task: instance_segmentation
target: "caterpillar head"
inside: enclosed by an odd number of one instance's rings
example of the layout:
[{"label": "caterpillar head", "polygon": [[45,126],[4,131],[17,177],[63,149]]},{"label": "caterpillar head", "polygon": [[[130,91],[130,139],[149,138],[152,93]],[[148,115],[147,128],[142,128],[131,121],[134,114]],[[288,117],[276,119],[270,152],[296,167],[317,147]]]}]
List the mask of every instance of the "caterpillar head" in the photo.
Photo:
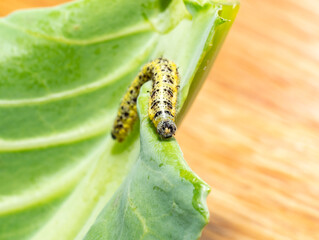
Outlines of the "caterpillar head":
[{"label": "caterpillar head", "polygon": [[158,124],[157,129],[158,134],[164,138],[168,138],[172,137],[175,133],[177,128],[176,127],[175,123],[171,120],[165,120],[163,121],[162,121]]}]

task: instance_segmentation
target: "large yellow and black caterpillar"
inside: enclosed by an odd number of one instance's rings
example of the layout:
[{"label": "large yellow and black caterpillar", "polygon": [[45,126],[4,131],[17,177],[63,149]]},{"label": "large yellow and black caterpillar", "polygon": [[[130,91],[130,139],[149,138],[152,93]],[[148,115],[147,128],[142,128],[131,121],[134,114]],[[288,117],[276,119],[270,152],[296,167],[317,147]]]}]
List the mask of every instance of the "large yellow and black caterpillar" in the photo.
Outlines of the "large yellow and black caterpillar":
[{"label": "large yellow and black caterpillar", "polygon": [[136,102],[142,85],[149,80],[153,80],[153,86],[150,94],[149,109],[149,117],[157,129],[159,135],[164,138],[170,138],[176,133],[176,127],[175,120],[177,96],[179,80],[178,71],[176,65],[171,61],[164,58],[158,58],[145,65],[134,80],[123,98],[114,123],[112,131],[112,138],[122,142],[131,130],[134,122],[137,118],[137,111]]}]

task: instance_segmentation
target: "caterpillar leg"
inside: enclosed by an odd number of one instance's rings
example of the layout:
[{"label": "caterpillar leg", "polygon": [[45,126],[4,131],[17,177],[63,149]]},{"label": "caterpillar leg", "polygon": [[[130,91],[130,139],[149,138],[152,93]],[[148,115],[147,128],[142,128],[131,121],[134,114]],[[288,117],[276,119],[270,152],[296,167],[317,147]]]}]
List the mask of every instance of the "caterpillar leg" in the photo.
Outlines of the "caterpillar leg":
[{"label": "caterpillar leg", "polygon": [[134,80],[123,98],[114,123],[112,131],[112,137],[120,142],[124,140],[131,130],[135,121],[137,118],[137,114],[136,103],[141,87],[146,81],[151,80],[153,81],[153,86],[149,103],[149,116],[153,123],[157,129],[158,134],[164,138],[172,137],[176,131],[175,119],[176,109],[177,95],[179,80],[177,68],[173,62],[163,58],[158,58],[144,66],[139,74]]}]

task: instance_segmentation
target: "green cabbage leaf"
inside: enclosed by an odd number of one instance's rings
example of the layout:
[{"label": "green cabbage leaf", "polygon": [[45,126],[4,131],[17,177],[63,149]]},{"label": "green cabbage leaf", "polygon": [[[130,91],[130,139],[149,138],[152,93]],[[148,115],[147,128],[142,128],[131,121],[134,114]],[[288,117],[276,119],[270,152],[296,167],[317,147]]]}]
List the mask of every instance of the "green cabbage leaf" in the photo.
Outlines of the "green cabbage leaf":
[{"label": "green cabbage leaf", "polygon": [[14,12],[0,21],[0,240],[35,240],[160,239],[197,239],[208,220],[209,214],[206,204],[206,198],[209,188],[187,165],[175,139],[165,141],[160,139],[148,117],[147,111],[150,83],[145,84],[138,99],[139,119],[130,135],[122,144],[111,139],[110,132],[121,98],[143,64],[155,58],[162,56],[175,62],[179,68],[181,79],[177,108],[178,114],[177,124],[181,121],[207,74],[238,10],[238,5],[235,1],[219,0],[81,0],[55,7]]}]

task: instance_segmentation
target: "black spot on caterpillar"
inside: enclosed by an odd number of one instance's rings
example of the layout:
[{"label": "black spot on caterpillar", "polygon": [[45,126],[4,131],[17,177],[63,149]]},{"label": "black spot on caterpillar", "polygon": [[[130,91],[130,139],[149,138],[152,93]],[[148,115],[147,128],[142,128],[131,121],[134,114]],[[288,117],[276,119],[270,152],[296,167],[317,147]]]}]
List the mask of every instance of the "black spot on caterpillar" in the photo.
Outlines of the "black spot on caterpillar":
[{"label": "black spot on caterpillar", "polygon": [[144,66],[132,83],[122,100],[119,110],[112,129],[112,137],[120,142],[123,141],[131,130],[134,122],[137,118],[137,112],[136,103],[139,92],[142,85],[149,80],[153,80],[153,88],[150,95],[149,108],[149,116],[157,130],[159,135],[164,138],[170,138],[175,134],[176,130],[175,117],[176,113],[177,91],[178,93],[179,80],[178,71],[176,65],[171,61],[164,58],[158,58]]}]

